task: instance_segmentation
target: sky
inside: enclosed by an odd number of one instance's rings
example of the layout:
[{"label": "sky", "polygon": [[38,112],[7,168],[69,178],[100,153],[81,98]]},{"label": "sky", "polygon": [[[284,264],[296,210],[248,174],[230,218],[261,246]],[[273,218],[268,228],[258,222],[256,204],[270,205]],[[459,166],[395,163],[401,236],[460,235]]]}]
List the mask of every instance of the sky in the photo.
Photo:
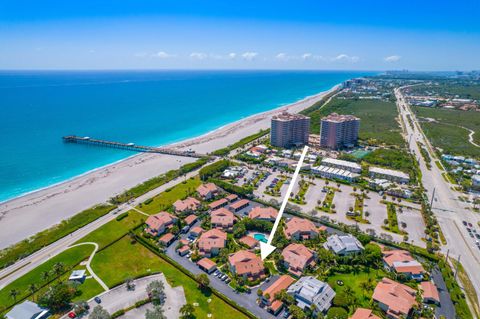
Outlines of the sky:
[{"label": "sky", "polygon": [[0,69],[240,69],[377,70],[480,70],[480,0],[397,1],[371,0],[356,1],[290,0],[242,0],[81,0],[56,1],[50,0],[0,0]]}]

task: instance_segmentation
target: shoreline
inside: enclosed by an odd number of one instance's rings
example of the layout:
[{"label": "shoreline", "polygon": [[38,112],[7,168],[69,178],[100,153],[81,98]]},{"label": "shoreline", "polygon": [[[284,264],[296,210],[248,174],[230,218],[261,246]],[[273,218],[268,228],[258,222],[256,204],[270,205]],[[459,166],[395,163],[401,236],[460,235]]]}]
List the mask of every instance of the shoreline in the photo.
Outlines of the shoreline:
[{"label": "shoreline", "polygon": [[[0,203],[0,249],[7,247],[80,212],[97,204],[104,203],[110,198],[153,177],[160,175],[172,169],[176,169],[182,165],[195,161],[197,159],[149,153],[139,153],[100,167],[91,170],[58,183],[41,188],[4,201]],[[270,126],[270,117],[284,111],[296,113],[311,106],[332,91],[337,89],[340,84],[336,84],[332,88],[279,107],[242,118],[200,135],[177,142],[161,145],[168,148],[181,149],[191,148],[199,153],[208,153],[234,143],[242,138],[255,133]]]}]

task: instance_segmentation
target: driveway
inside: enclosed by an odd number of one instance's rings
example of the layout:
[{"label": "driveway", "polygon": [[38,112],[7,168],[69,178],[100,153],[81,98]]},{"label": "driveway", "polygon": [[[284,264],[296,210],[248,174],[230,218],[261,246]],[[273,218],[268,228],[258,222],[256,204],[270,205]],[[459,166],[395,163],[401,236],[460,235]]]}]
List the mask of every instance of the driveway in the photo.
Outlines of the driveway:
[{"label": "driveway", "polygon": [[441,304],[437,308],[435,314],[439,319],[442,315],[446,318],[455,318],[455,309],[445,283],[441,274],[441,273],[436,266],[431,272],[431,276],[434,282],[438,289]]}]

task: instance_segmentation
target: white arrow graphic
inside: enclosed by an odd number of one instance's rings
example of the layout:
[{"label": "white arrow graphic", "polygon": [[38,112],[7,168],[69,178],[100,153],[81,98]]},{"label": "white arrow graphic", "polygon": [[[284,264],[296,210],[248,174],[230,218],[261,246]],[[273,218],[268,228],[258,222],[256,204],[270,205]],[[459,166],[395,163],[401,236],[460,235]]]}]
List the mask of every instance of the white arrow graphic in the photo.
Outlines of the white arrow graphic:
[{"label": "white arrow graphic", "polygon": [[277,248],[271,244],[280,221],[284,211],[287,204],[294,185],[297,178],[305,157],[309,146],[305,146],[302,153],[294,173],[291,181],[288,187],[287,192],[284,198],[274,224],[271,232],[268,238],[268,243],[260,242],[261,254],[261,259],[263,260]]}]

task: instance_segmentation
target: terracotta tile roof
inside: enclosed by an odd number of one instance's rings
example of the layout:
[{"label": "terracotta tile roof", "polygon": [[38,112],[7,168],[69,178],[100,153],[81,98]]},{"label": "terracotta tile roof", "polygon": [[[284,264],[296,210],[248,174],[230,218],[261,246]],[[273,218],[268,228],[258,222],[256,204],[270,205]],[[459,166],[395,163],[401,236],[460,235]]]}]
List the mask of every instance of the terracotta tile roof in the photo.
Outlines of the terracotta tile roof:
[{"label": "terracotta tile roof", "polygon": [[213,202],[208,205],[210,209],[217,209],[217,208],[225,206],[228,202],[228,200],[224,198],[217,200]]},{"label": "terracotta tile roof", "polygon": [[227,196],[226,199],[230,202],[234,201],[234,200],[238,199],[238,195],[234,194],[231,194]]},{"label": "terracotta tile roof", "polygon": [[200,202],[196,199],[192,197],[188,197],[187,199],[183,200],[179,200],[175,201],[173,205],[175,209],[175,211],[182,212],[188,210],[196,210],[200,206]]},{"label": "terracotta tile roof", "polygon": [[182,239],[178,241],[184,245],[188,245],[187,246],[191,243],[189,241],[185,239]]},{"label": "terracotta tile roof", "polygon": [[235,267],[235,273],[240,276],[245,275],[249,275],[255,277],[264,274],[264,268],[263,263],[260,257],[251,252],[244,250],[242,250],[230,255],[228,259],[231,266]]},{"label": "terracotta tile roof", "polygon": [[233,213],[226,209],[222,207],[222,208],[215,210],[211,212],[211,223],[226,228],[233,226],[233,224],[236,218],[235,217]]},{"label": "terracotta tile roof", "polygon": [[215,262],[214,262],[208,258],[204,257],[206,258],[203,258],[197,262],[197,265],[202,267],[203,268],[208,270],[212,268],[217,266]]},{"label": "terracotta tile roof", "polygon": [[160,212],[160,213],[153,215],[149,216],[145,222],[149,228],[154,230],[158,230],[163,227],[166,227],[171,224],[175,222],[177,219],[176,217],[172,215],[167,212]]},{"label": "terracotta tile roof", "polygon": [[301,244],[292,243],[282,250],[282,255],[285,261],[289,264],[289,268],[290,268],[294,271],[303,270],[310,264],[314,262],[314,252]]},{"label": "terracotta tile roof", "polygon": [[354,314],[348,319],[379,319],[381,318],[373,314],[371,309],[359,308],[357,308]]},{"label": "terracotta tile roof", "polygon": [[279,300],[276,300],[271,304],[270,309],[275,313],[283,306],[283,302]]},{"label": "terracotta tile roof", "polygon": [[227,235],[226,233],[218,229],[212,229],[208,231],[207,231],[201,235],[198,241],[198,246],[200,250],[208,252],[215,248],[219,249],[224,248],[226,243]]},{"label": "terracotta tile roof", "polygon": [[240,200],[235,202],[230,205],[229,207],[235,210],[240,208],[241,207],[250,203],[250,201],[246,199],[242,199]]},{"label": "terracotta tile roof", "polygon": [[209,193],[213,193],[218,192],[218,188],[215,184],[211,183],[201,184],[197,189],[197,193],[198,192],[200,196],[204,197],[208,195]]},{"label": "terracotta tile roof", "polygon": [[373,296],[373,300],[380,302],[386,305],[388,308],[387,314],[394,318],[398,318],[403,315],[408,315],[409,311],[416,303],[416,290],[411,288],[407,286],[396,282],[388,278],[383,278],[377,285],[374,291]]},{"label": "terracotta tile roof", "polygon": [[422,297],[425,299],[431,299],[439,303],[440,299],[438,290],[436,286],[433,282],[429,281],[425,281],[420,283],[421,288],[423,292],[422,293]]},{"label": "terracotta tile roof", "polygon": [[178,252],[182,253],[190,250],[190,247],[186,245],[183,246],[177,249]]},{"label": "terracotta tile roof", "polygon": [[193,232],[197,234],[201,234],[204,230],[204,229],[198,226],[194,227],[191,230],[191,232]]},{"label": "terracotta tile roof", "polygon": [[318,234],[319,232],[318,228],[316,227],[314,223],[307,219],[297,218],[299,217],[292,217],[285,225],[284,232],[287,238],[290,239],[294,234],[298,233],[303,236],[310,233],[311,232]]},{"label": "terracotta tile roof", "polygon": [[265,208],[257,206],[252,209],[249,213],[249,215],[248,215],[250,219],[258,219],[271,220],[275,220],[278,214],[278,212],[275,208],[271,207],[265,207]]},{"label": "terracotta tile roof", "polygon": [[174,236],[172,233],[168,233],[159,238],[159,242],[166,243],[164,244],[171,242],[169,241],[173,240]]},{"label": "terracotta tile roof", "polygon": [[192,224],[197,220],[197,216],[193,214],[192,214],[188,216],[184,219],[184,220],[187,225],[191,225]]},{"label": "terracotta tile roof", "polygon": [[409,252],[404,250],[384,250],[383,253],[384,257],[383,258],[384,262],[390,267],[395,269],[395,271],[399,273],[403,273],[420,274],[425,273],[423,266],[417,261],[413,258]]},{"label": "terracotta tile roof", "polygon": [[268,294],[270,296],[269,301],[269,302],[273,302],[276,294],[285,289],[285,290],[295,281],[291,276],[287,275],[282,275],[273,283],[268,288],[263,291],[264,296]]},{"label": "terracotta tile roof", "polygon": [[255,246],[259,245],[259,241],[250,236],[247,235],[239,239],[240,242],[246,245],[250,248],[254,248]]}]

